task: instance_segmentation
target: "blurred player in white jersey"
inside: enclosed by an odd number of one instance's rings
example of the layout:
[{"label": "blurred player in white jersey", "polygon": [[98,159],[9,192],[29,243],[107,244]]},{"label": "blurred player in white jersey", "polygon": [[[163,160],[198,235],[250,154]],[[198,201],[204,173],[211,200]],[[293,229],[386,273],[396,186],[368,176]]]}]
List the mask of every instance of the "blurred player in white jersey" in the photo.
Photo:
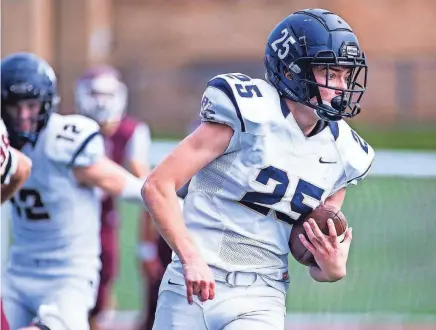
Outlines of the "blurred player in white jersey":
[{"label": "blurred player in white jersey", "polygon": [[[10,199],[15,192],[22,186],[30,174],[31,166],[31,160],[17,150],[9,146],[10,145],[7,131],[2,119],[0,125],[1,146],[0,153],[1,175],[1,204]],[[5,317],[2,304],[0,300],[1,312],[1,330],[8,330],[9,326]]]},{"label": "blurred player in white jersey", "polygon": [[[366,88],[366,60],[355,35],[348,24],[340,17],[323,9],[308,9],[293,13],[275,27],[268,38],[265,55],[266,80],[254,79],[239,73],[219,75],[209,81],[201,103],[201,125],[195,132],[182,141],[172,154],[151,172],[143,188],[143,197],[159,230],[176,254],[162,280],[154,326],[156,330],[179,329],[236,329],[270,330],[284,329],[285,297],[289,282],[288,270],[289,238],[292,226],[323,202],[341,208],[347,187],[363,179],[368,172],[374,156],[373,149],[353,131],[343,119],[353,117],[360,112],[359,102]],[[333,230],[330,236],[323,235],[314,222],[309,226],[305,226],[310,242],[300,238],[314,253],[317,264],[309,267],[309,273],[317,282],[334,282],[344,277],[352,235],[348,228],[343,243],[339,242]],[[192,177],[182,213],[178,205],[175,192]]]},{"label": "blurred player in white jersey", "polygon": [[12,228],[13,243],[10,249],[10,258],[2,284],[3,307],[11,329],[28,326],[36,316],[35,329],[89,329],[88,312],[94,306],[99,279],[100,261],[100,241],[101,189],[104,193],[133,201],[140,201],[141,181],[105,156],[104,142],[97,122],[81,115],[62,116],[54,112],[59,99],[57,92],[56,78],[52,68],[43,60],[30,53],[17,53],[4,58],[1,63],[2,118],[7,128],[12,146],[18,149],[32,160],[32,168],[29,178],[13,197]]},{"label": "blurred player in white jersey", "polygon": [[[148,154],[151,143],[150,132],[147,125],[126,115],[127,101],[127,87],[121,80],[120,73],[114,68],[110,66],[98,66],[87,69],[77,81],[75,90],[76,108],[77,112],[95,120],[99,123],[105,142],[106,156],[120,165],[125,167],[136,177],[143,178],[149,173]],[[101,221],[101,260],[102,266],[97,301],[95,306],[91,312],[90,318],[91,330],[98,329],[105,324],[110,324],[114,306],[114,298],[112,294],[112,289],[118,268],[118,253],[119,249],[118,236],[118,214],[116,208],[116,202],[112,196],[105,195],[103,199]],[[157,257],[156,232],[149,215],[145,210],[140,217],[144,219],[140,223],[145,233],[141,251],[145,273],[149,282],[154,280],[152,275],[158,272],[162,277],[163,269]]]}]

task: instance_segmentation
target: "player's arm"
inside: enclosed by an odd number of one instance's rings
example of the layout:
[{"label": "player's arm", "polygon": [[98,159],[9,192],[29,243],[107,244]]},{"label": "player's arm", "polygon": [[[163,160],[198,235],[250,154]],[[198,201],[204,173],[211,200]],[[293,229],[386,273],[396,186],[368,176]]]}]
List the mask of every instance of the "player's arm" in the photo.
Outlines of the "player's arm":
[{"label": "player's arm", "polygon": [[88,118],[77,115],[71,115],[59,118],[60,121],[56,130],[51,131],[47,138],[47,142],[45,146],[45,151],[50,159],[55,162],[64,164],[71,169],[76,180],[77,184],[87,186],[99,188],[109,195],[143,204],[140,192],[143,180],[137,178],[131,174],[125,169],[106,157],[105,150],[104,140],[100,132],[100,128],[97,122]]},{"label": "player's arm", "polygon": [[73,172],[76,179],[79,184],[97,187],[101,189],[109,195],[133,202],[142,203],[142,200],[140,192],[142,186],[143,180],[136,177],[131,174],[125,169],[106,157],[104,156],[90,166],[77,166],[73,167]]},{"label": "player's arm", "polygon": [[[317,242],[312,242],[312,248],[315,249],[315,245],[318,243],[326,253],[329,249],[333,255],[330,262],[323,264],[323,267],[315,266],[309,266],[309,274],[316,282],[335,282],[345,277],[347,273],[347,264],[349,245],[351,242],[351,230],[347,229],[343,243],[332,244],[325,235],[321,233],[324,237],[318,237]],[[342,188],[325,200],[324,204],[331,205],[340,210],[344,202],[345,196],[346,188]],[[315,223],[315,226],[309,230],[312,237],[316,237],[320,232]],[[333,232],[333,237],[336,235]]]},{"label": "player's arm", "polygon": [[225,125],[205,122],[194,132],[182,141],[174,151],[158,166],[149,175],[142,190],[143,197],[157,228],[172,250],[176,252],[184,266],[187,285],[188,302],[192,303],[192,295],[202,294],[199,298],[203,301],[214,298],[214,282],[212,273],[202,258],[200,253],[191,238],[184,222],[176,193],[193,175],[216,158],[223,154],[228,147],[234,132],[232,128]]},{"label": "player's arm", "polygon": [[[340,209],[344,200],[346,186],[355,185],[367,176],[374,158],[374,150],[343,121],[339,127],[339,135],[336,144],[343,160],[344,166],[344,175],[338,179],[335,185],[336,192],[326,200],[325,204],[330,204]],[[342,278],[346,275],[346,264],[351,243],[352,237],[352,228],[348,228],[343,242],[337,242],[335,229],[333,225],[329,227],[330,234],[328,238],[322,234],[318,227],[305,225],[306,232],[310,241],[305,240],[304,236],[300,238],[305,246],[313,254],[318,253],[319,259],[317,262],[320,267],[310,267],[310,274],[315,280],[323,282],[328,281],[336,281]],[[315,248],[318,241],[320,249]],[[310,239],[312,237],[314,241]]]},{"label": "player's arm", "polygon": [[32,164],[30,159],[18,150],[9,147],[6,168],[7,171],[2,175],[1,196],[1,203],[3,203],[11,198],[14,194],[24,183],[27,179],[30,174]]},{"label": "player's arm", "polygon": [[[157,257],[157,244],[158,234],[151,218],[150,214],[146,211],[141,213],[141,220],[139,223],[139,235],[138,239],[139,241],[137,249],[137,253],[142,262],[146,263],[155,261]],[[132,174],[139,178],[145,178],[149,171],[148,165],[140,166],[142,164],[136,163],[136,166],[131,167]],[[146,272],[150,275],[151,270]]]},{"label": "player's arm", "polygon": [[149,164],[148,159],[149,150],[151,145],[151,139],[150,132],[148,126],[144,123],[139,123],[136,127],[129,141],[127,142],[125,154],[126,164],[131,173],[137,177],[145,177],[150,172],[150,168]]},{"label": "player's arm", "polygon": [[158,230],[174,252],[178,255],[182,263],[187,291],[187,299],[189,303],[193,304],[193,296],[197,295],[201,301],[214,298],[215,290],[215,281],[211,270],[205,262],[190,236],[183,219],[176,192],[186,183],[202,168],[221,155],[237,150],[240,146],[239,139],[244,127],[243,120],[234,99],[229,96],[233,90],[224,76],[217,76],[209,82],[201,103],[201,110],[200,115],[202,123],[194,132],[184,139],[172,153],[159,165],[153,170],[147,179],[142,190],[144,201],[149,209]]},{"label": "player's arm", "polygon": [[346,189],[345,187],[340,189],[339,190],[330,196],[326,198],[325,202],[323,203],[325,204],[334,206],[336,209],[340,210],[342,207],[343,203],[345,199],[346,193]]},{"label": "player's arm", "polygon": [[158,229],[170,246],[178,255],[183,262],[199,256],[198,252],[188,234],[187,228],[184,223],[176,192],[202,168],[225,152],[233,135],[233,129],[225,125],[205,122],[201,124],[197,130],[182,141],[176,149],[160,164],[149,175],[142,189],[142,195]]}]

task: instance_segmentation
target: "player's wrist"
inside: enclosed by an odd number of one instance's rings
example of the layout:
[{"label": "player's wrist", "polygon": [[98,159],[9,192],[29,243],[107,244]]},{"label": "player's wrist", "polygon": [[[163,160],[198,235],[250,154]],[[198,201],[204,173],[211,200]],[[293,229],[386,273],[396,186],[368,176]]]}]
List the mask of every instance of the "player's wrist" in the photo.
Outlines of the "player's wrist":
[{"label": "player's wrist", "polygon": [[158,250],[156,242],[145,241],[138,243],[136,250],[138,258],[142,261],[146,262],[154,260],[158,257]]},{"label": "player's wrist", "polygon": [[346,276],[346,265],[340,264],[332,264],[328,265],[323,265],[323,267],[319,267],[324,276],[327,282],[335,282],[340,280]]},{"label": "player's wrist", "polygon": [[175,252],[178,254],[178,255],[182,264],[188,264],[197,263],[199,259],[201,256],[198,250],[193,242],[188,238],[187,238],[185,242],[180,246],[184,247]]},{"label": "player's wrist", "polygon": [[318,265],[312,265],[307,267],[309,267],[309,272],[310,276],[316,281],[319,282],[328,282],[328,280],[325,274]]}]

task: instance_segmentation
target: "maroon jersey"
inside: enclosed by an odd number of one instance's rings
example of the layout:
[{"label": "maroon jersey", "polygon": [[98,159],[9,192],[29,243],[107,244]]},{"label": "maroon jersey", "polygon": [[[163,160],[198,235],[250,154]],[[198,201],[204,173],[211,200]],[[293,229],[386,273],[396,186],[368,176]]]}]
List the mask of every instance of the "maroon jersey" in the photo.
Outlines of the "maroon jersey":
[{"label": "maroon jersey", "polygon": [[[128,143],[132,137],[139,123],[135,120],[131,118],[125,117],[121,122],[116,131],[113,135],[105,139],[106,151],[106,156],[118,164],[122,166],[126,163],[126,148]],[[115,201],[113,197],[109,196],[105,196],[102,203],[102,226],[109,225],[116,225],[112,222],[116,222],[116,216]]]},{"label": "maroon jersey", "polygon": [[3,308],[1,300],[0,301],[1,317],[1,329],[4,330],[9,330],[9,326],[5,315],[4,314]]},{"label": "maroon jersey", "polygon": [[[97,300],[94,308],[91,312],[91,317],[99,314],[107,305],[110,300],[112,283],[116,277],[118,266],[118,238],[117,229],[118,219],[115,200],[109,196],[104,196],[102,203],[101,230],[101,260],[102,266],[100,274],[100,282]],[[120,165],[125,165],[129,160],[134,159],[142,162],[146,162],[147,147],[150,142],[148,127],[144,124],[136,121],[130,118],[124,118],[115,132],[112,136],[105,139],[107,157],[111,159]]]}]

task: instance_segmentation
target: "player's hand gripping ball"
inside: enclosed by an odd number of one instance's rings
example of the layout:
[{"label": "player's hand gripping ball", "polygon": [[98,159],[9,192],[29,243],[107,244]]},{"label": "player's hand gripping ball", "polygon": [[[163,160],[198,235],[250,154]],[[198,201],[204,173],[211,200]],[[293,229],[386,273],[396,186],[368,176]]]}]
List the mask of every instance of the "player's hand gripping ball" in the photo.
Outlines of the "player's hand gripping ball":
[{"label": "player's hand gripping ball", "polygon": [[303,223],[308,221],[311,217],[316,222],[322,233],[328,236],[329,234],[329,230],[327,222],[328,219],[332,219],[336,229],[338,239],[342,242],[344,238],[345,232],[348,226],[347,221],[344,215],[341,211],[330,205],[325,205],[321,204],[308,215],[304,220],[299,223],[294,225],[292,229],[289,241],[289,245],[291,253],[296,260],[300,263],[307,266],[316,265],[316,262],[311,252],[307,250],[299,238],[299,234],[303,234],[309,242],[310,241],[304,228]]}]

